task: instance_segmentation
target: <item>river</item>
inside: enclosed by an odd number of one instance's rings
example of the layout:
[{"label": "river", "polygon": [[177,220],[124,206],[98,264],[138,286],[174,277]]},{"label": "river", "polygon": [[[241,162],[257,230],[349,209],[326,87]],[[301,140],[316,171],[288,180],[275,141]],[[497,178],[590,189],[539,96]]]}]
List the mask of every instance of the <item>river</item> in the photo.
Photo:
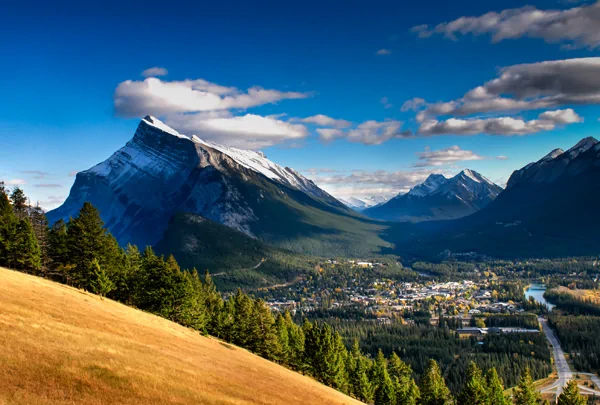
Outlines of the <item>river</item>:
[{"label": "river", "polygon": [[531,296],[539,303],[546,305],[550,311],[556,306],[546,301],[543,295],[546,290],[546,286],[543,284],[531,284],[525,291],[525,296],[528,301]]}]

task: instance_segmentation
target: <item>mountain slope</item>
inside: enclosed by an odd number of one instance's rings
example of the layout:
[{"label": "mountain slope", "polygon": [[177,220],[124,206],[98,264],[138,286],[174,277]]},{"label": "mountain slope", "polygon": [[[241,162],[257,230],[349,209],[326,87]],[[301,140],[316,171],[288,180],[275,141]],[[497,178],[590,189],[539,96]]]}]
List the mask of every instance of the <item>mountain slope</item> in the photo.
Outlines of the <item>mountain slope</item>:
[{"label": "mountain slope", "polygon": [[246,151],[206,142],[195,136],[189,137],[180,134],[153,117],[146,117],[140,123],[132,140],[104,162],[78,174],[69,196],[63,205],[47,215],[50,222],[75,216],[83,203],[88,200],[98,208],[108,228],[121,244],[154,245],[160,241],[173,215],[180,212],[193,213],[272,244],[295,251],[326,254],[349,253],[356,245],[367,251],[376,251],[387,243],[373,235],[378,225],[361,217],[292,169],[282,167],[270,161],[260,152]]},{"label": "mountain slope", "polygon": [[198,215],[186,213],[178,213],[172,218],[162,239],[155,247],[157,253],[166,255],[173,254],[183,268],[195,267],[201,271],[209,270],[220,291],[251,287],[264,287],[291,281],[303,274],[310,273],[318,262],[318,260],[281,249],[276,248],[233,229],[206,219]]},{"label": "mountain slope", "polygon": [[0,403],[9,405],[56,404],[116,405],[203,404],[360,404],[354,400],[309,378],[270,362],[239,348],[199,334],[169,321],[91,294],[39,278],[0,268],[0,343],[4,349],[0,353]]},{"label": "mountain slope", "polygon": [[600,212],[596,206],[600,198],[600,143],[592,138],[586,138],[567,151],[555,150],[536,162],[531,163],[513,173],[507,184],[507,188],[489,205],[471,216],[447,223],[431,224],[429,229],[421,228],[425,233],[419,236],[420,243],[405,240],[403,249],[422,253],[426,252],[433,253],[447,249],[457,252],[478,252],[500,257],[559,256],[592,255],[600,254],[600,236],[597,231],[600,226]]},{"label": "mountain slope", "polygon": [[470,170],[464,170],[455,176],[448,179],[440,174],[431,174],[424,183],[416,186],[407,193],[399,195],[384,204],[364,210],[364,214],[373,218],[385,220],[412,222],[460,218],[471,214],[483,208],[496,198],[502,189],[478,173]]}]

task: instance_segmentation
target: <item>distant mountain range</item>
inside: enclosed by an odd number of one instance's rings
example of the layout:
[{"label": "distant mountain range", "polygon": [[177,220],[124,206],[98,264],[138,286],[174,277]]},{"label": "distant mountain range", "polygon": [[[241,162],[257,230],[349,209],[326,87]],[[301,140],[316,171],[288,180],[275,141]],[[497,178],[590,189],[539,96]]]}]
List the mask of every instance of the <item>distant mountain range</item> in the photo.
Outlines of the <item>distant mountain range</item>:
[{"label": "distant mountain range", "polygon": [[458,220],[434,223],[421,227],[417,237],[411,240],[396,232],[397,240],[404,239],[404,244],[398,249],[417,254],[431,255],[446,249],[455,252],[474,252],[503,257],[594,255],[600,254],[600,211],[598,207],[600,195],[600,142],[590,137],[582,140],[566,152],[557,148],[536,162],[531,163],[511,174],[505,190],[501,192],[493,202],[474,214]]},{"label": "distant mountain range", "polygon": [[448,178],[440,174],[432,174],[421,184],[416,186],[407,193],[398,195],[387,202],[378,206],[366,209],[362,212],[369,217],[384,220],[414,222],[433,220],[452,219],[464,217],[478,211],[486,206],[500,194],[502,188],[475,171],[469,170],[463,170],[454,177]]},{"label": "distant mountain range", "polygon": [[[155,246],[159,252],[172,253],[189,267],[220,269],[250,269],[268,255],[270,263],[259,268],[263,279],[282,280],[281,273],[298,271],[296,255],[365,257],[381,254],[399,254],[405,257],[438,259],[441,252],[473,252],[502,257],[559,256],[600,253],[600,211],[596,208],[600,197],[600,144],[593,138],[585,138],[566,152],[558,149],[512,174],[504,190],[473,170],[465,170],[450,178],[435,174],[409,192],[382,203],[374,199],[351,199],[342,203],[294,170],[271,162],[263,153],[231,148],[180,134],[153,117],[148,116],[141,121],[132,139],[105,161],[77,175],[69,196],[63,205],[47,214],[50,223],[75,216],[86,200],[97,206],[108,228],[122,245],[130,243]],[[259,278],[253,269],[243,276]]]},{"label": "distant mountain range", "polygon": [[345,199],[340,199],[338,200],[348,207],[356,211],[361,212],[366,209],[372,207],[380,205],[388,201],[389,199],[383,196],[372,196],[368,197],[364,197],[360,198],[352,197]]}]

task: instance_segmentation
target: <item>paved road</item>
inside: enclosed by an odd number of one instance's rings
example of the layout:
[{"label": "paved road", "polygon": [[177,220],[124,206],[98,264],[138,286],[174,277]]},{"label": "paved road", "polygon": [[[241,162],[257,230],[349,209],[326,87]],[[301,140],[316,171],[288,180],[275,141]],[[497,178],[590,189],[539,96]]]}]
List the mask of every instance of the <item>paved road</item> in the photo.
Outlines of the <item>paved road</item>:
[{"label": "paved road", "polygon": [[[596,387],[600,389],[600,379],[596,376],[592,374],[576,372],[571,371],[570,367],[565,357],[565,355],[560,345],[560,343],[553,330],[549,326],[546,319],[540,317],[538,319],[547,338],[553,349],[553,356],[555,365],[557,370],[558,378],[552,385],[542,388],[541,392],[546,393],[555,393],[557,398],[562,392],[568,381],[573,378],[573,374],[586,375],[590,376]],[[594,390],[580,385],[580,389],[582,393],[593,394],[600,396],[600,391]]]}]

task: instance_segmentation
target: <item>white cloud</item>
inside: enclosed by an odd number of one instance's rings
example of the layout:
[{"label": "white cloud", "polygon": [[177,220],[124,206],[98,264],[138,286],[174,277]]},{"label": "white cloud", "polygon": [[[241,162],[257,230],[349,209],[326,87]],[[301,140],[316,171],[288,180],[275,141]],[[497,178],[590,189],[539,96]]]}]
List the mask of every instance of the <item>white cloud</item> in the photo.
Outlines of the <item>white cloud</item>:
[{"label": "white cloud", "polygon": [[416,167],[424,167],[435,166],[450,165],[462,161],[473,161],[486,159],[486,158],[471,151],[462,149],[456,145],[440,150],[431,150],[430,147],[426,147],[424,152],[417,152],[418,162],[413,165]]},{"label": "white cloud", "polygon": [[62,188],[62,186],[61,184],[49,183],[44,183],[40,184],[34,184],[33,187],[36,188]]},{"label": "white cloud", "polygon": [[230,116],[211,113],[212,114],[183,114],[171,115],[166,118],[166,123],[182,133],[190,135],[196,135],[203,140],[209,140],[244,149],[259,149],[282,143],[289,140],[297,140],[305,138],[309,133],[303,124],[295,124],[272,118],[251,114],[240,116]]},{"label": "white cloud", "polygon": [[574,104],[600,104],[600,57],[589,58],[571,59],[524,64],[511,66],[501,69],[498,77],[469,91],[460,99],[444,102],[429,104],[419,117],[423,121],[425,117],[432,117],[444,115],[466,116],[479,113],[502,112],[514,112],[557,107]]},{"label": "white cloud", "polygon": [[168,74],[168,70],[164,68],[160,67],[153,67],[148,69],[147,69],[142,72],[141,75],[145,77],[154,77],[165,76]]},{"label": "white cloud", "polygon": [[537,119],[526,121],[520,118],[505,117],[461,119],[451,118],[443,121],[439,121],[434,119],[425,120],[419,127],[418,133],[422,135],[444,135],[448,134],[459,135],[475,135],[479,134],[502,135],[506,136],[513,135],[525,135],[543,131],[551,130],[560,125],[582,122],[584,120],[571,109],[564,110],[548,111],[539,115]]},{"label": "white cloud", "polygon": [[50,173],[46,172],[37,170],[27,170],[19,172],[22,174],[30,175],[35,179],[44,179]]},{"label": "white cloud", "polygon": [[14,178],[16,179],[11,179],[7,181],[6,182],[7,185],[16,185],[14,186],[24,185],[27,183],[24,179]]},{"label": "white cloud", "polygon": [[401,171],[391,172],[382,170],[374,171],[354,171],[349,173],[329,175],[325,174],[308,174],[308,177],[312,179],[317,185],[333,195],[342,198],[378,195],[389,197],[395,196],[399,193],[404,193],[416,185],[422,182],[432,173],[439,173],[439,170],[418,169],[420,170]]},{"label": "white cloud", "polygon": [[65,201],[66,197],[64,196],[48,196],[43,200],[39,201],[40,205],[43,209],[47,211],[58,207]]},{"label": "white cloud", "polygon": [[321,141],[325,143],[328,143],[338,138],[340,138],[344,136],[344,132],[342,130],[334,128],[319,128],[315,130],[319,135]]},{"label": "white cloud", "polygon": [[391,120],[379,122],[379,121],[370,120],[359,124],[356,128],[349,130],[345,138],[351,142],[362,143],[368,145],[378,145],[395,138],[404,138],[409,137],[413,134],[407,131],[400,131],[403,124],[401,121]]},{"label": "white cloud", "polygon": [[391,50],[383,48],[376,51],[376,55],[380,56],[384,56],[391,55]]},{"label": "white cloud", "polygon": [[405,112],[408,111],[416,111],[423,106],[426,105],[426,101],[422,98],[416,97],[405,102],[401,107],[401,111]]},{"label": "white cloud", "polygon": [[457,35],[479,35],[488,34],[492,35],[492,42],[496,43],[508,39],[514,39],[524,37],[539,38],[549,43],[565,43],[567,49],[586,47],[593,49],[600,47],[600,1],[592,5],[572,8],[564,10],[540,10],[530,6],[514,9],[509,9],[498,12],[489,12],[480,16],[464,16],[452,21],[441,23],[434,27],[430,27],[425,24],[413,27],[412,31],[418,33],[419,37],[425,38],[438,34],[443,35],[453,40],[457,40]]},{"label": "white cloud", "polygon": [[127,80],[119,84],[114,93],[114,106],[117,114],[127,117],[139,117],[149,115],[162,116],[177,113],[186,113],[238,109],[244,109],[277,102],[281,100],[306,98],[310,94],[297,92],[285,92],[254,87],[242,92],[233,87],[227,87],[212,83],[202,79],[166,82],[154,77],[150,77],[142,81]]},{"label": "white cloud", "polygon": [[305,123],[315,124],[324,127],[347,128],[353,124],[349,121],[341,119],[335,119],[325,115],[321,114],[316,115],[300,119],[293,119]]}]

